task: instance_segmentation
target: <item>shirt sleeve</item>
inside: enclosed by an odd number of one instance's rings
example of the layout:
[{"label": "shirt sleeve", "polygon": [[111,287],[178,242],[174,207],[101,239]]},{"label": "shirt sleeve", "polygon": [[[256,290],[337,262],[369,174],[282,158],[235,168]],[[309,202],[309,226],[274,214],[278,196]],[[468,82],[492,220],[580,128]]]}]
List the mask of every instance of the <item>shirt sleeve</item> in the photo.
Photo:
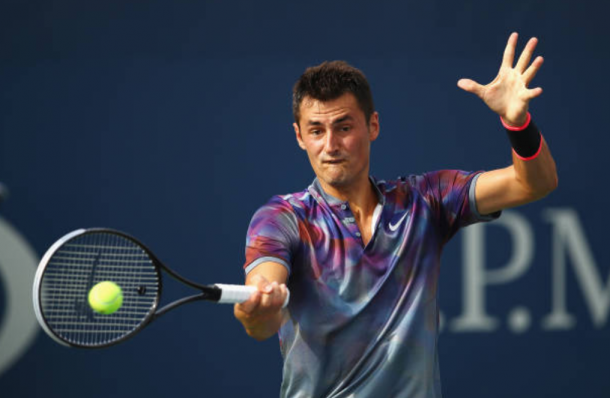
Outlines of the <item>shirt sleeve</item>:
[{"label": "shirt sleeve", "polygon": [[477,222],[490,221],[498,218],[502,212],[498,212],[488,215],[482,215],[478,213],[476,205],[475,190],[476,182],[482,171],[470,172],[458,170],[442,170],[424,174],[418,184],[420,189],[438,220],[441,233],[445,240],[449,240],[459,229]]},{"label": "shirt sleeve", "polygon": [[257,210],[251,220],[246,237],[245,259],[244,270],[246,275],[259,264],[270,261],[282,264],[290,275],[293,253],[299,238],[297,218],[291,205],[280,197],[274,197],[266,204]]}]

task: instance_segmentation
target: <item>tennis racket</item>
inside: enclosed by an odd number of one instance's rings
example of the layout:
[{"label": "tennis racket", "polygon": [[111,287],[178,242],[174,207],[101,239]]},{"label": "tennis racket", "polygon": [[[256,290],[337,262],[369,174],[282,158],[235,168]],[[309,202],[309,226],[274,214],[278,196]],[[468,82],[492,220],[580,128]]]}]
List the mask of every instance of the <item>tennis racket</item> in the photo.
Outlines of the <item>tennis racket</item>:
[{"label": "tennis racket", "polygon": [[[171,310],[186,303],[202,300],[213,301],[219,303],[240,303],[246,301],[257,288],[251,286],[218,284],[212,285],[202,285],[185,279],[166,266],[145,246],[133,237],[115,230],[99,228],[76,230],[65,235],[51,246],[42,258],[36,273],[33,288],[33,300],[36,317],[45,332],[58,343],[72,347],[85,348],[98,348],[110,346],[126,340],[135,335],[154,320]],[[103,281],[113,281],[123,290],[123,304],[116,312],[107,315],[94,312],[88,304],[88,294],[92,287]],[[162,272],[189,286],[200,291],[196,294],[185,297],[158,308],[162,291]],[[289,294],[284,303],[284,307],[288,304]]]}]

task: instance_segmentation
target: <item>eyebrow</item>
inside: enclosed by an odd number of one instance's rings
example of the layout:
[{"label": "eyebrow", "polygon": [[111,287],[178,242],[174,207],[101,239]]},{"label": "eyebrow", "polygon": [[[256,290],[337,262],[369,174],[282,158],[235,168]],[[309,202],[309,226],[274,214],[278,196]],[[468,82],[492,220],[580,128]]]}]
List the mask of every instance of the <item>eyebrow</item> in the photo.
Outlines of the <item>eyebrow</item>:
[{"label": "eyebrow", "polygon": [[[346,121],[353,121],[354,119],[351,115],[347,115],[345,116],[340,118],[332,122],[333,125],[336,125],[342,123]],[[309,120],[307,124],[311,126],[318,126],[322,125],[322,123],[318,121],[315,121]]]}]

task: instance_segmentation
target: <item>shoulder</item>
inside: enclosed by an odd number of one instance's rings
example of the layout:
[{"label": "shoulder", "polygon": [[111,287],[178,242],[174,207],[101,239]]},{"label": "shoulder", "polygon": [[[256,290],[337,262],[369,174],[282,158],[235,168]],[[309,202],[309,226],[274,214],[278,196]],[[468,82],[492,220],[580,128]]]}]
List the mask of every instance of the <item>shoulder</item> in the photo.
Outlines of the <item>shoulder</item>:
[{"label": "shoulder", "polygon": [[273,196],[263,205],[258,209],[256,213],[265,213],[269,215],[287,213],[294,213],[295,215],[301,211],[311,206],[312,197],[307,189],[302,191],[293,193]]},{"label": "shoulder", "polygon": [[294,211],[298,211],[300,209],[306,209],[312,206],[316,202],[310,191],[310,187],[304,190],[299,192],[282,195],[275,196],[270,200],[282,206],[289,207]]},{"label": "shoulder", "polygon": [[446,169],[428,172],[416,175],[411,175],[399,178],[395,181],[389,182],[394,184],[399,188],[407,189],[408,188],[420,191],[427,191],[435,189],[442,189],[450,186],[465,185],[479,172],[475,172],[459,170]]},{"label": "shoulder", "polygon": [[441,196],[450,191],[460,190],[468,187],[473,178],[481,172],[472,172],[468,171],[447,169],[428,172],[420,174],[413,174],[399,177],[393,180],[375,180],[375,183],[380,192],[387,198],[393,198],[397,200],[405,199],[413,195],[420,196],[427,198],[431,195],[435,197]]},{"label": "shoulder", "polygon": [[269,226],[274,225],[283,229],[296,230],[299,219],[302,219],[304,214],[306,214],[311,206],[311,195],[307,189],[302,191],[288,194],[272,196],[268,201],[257,209],[252,218],[250,225],[250,230],[257,230],[265,225]]}]

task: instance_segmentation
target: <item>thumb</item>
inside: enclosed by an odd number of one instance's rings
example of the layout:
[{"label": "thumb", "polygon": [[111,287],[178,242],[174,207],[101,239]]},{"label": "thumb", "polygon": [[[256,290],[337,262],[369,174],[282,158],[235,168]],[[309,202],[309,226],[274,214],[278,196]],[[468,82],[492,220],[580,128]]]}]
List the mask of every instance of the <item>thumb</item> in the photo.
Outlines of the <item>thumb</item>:
[{"label": "thumb", "polygon": [[252,277],[250,283],[248,284],[256,286],[261,293],[268,293],[272,291],[272,287],[268,280],[263,276],[259,274],[257,274]]},{"label": "thumb", "polygon": [[458,87],[466,91],[474,94],[480,97],[482,96],[483,86],[474,81],[470,79],[460,79],[457,83]]}]

